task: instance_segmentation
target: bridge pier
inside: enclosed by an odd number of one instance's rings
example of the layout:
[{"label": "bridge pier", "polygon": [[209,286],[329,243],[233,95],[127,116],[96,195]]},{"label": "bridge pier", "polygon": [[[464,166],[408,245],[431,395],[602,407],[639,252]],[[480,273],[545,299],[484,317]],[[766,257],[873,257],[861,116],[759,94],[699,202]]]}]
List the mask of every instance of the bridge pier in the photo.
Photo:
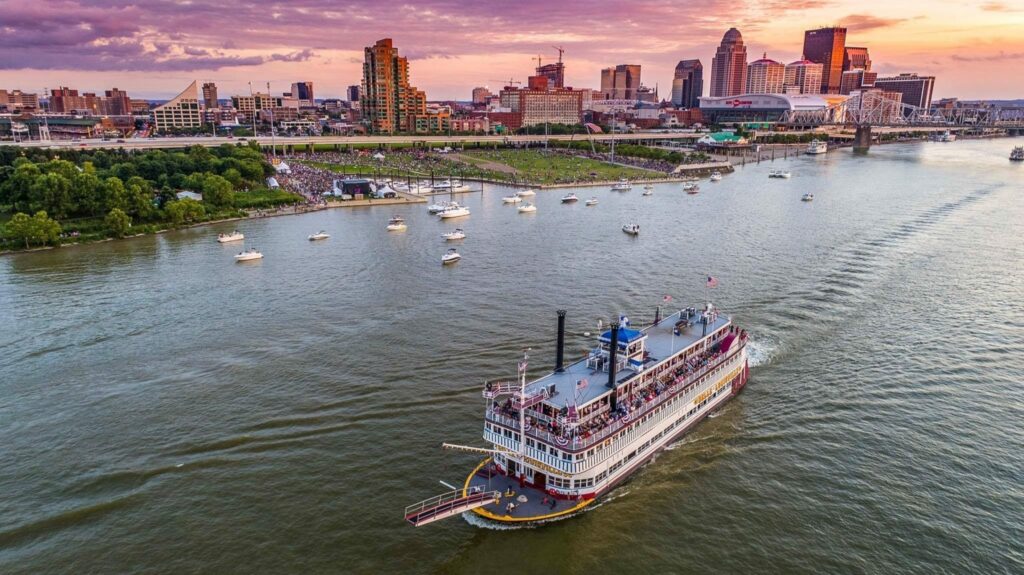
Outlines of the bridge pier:
[{"label": "bridge pier", "polygon": [[870,125],[858,125],[856,130],[853,149],[855,153],[866,153],[870,148],[872,141],[872,131]]}]

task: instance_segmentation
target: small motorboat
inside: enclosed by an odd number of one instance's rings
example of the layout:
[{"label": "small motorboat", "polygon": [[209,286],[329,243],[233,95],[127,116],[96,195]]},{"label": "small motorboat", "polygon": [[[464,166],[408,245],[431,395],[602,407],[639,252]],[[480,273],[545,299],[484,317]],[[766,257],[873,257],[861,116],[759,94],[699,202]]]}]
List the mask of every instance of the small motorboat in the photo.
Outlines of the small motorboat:
[{"label": "small motorboat", "polygon": [[723,179],[723,175],[719,172],[715,171],[710,174],[710,181],[715,182],[721,181]]},{"label": "small motorboat", "polygon": [[636,236],[640,233],[640,228],[639,224],[632,223],[634,224],[626,224],[622,226],[622,231],[630,235]]},{"label": "small motorboat", "polygon": [[314,234],[309,235],[308,238],[309,241],[314,241],[327,239],[331,236],[329,234],[322,230]]},{"label": "small motorboat", "polygon": [[771,170],[768,175],[769,178],[774,178],[787,179],[791,178],[791,173],[787,171],[779,170]]},{"label": "small motorboat", "polygon": [[641,195],[644,196],[649,196],[653,195],[653,191],[652,187],[649,186],[644,188],[644,190]]},{"label": "small motorboat", "polygon": [[433,204],[429,205],[427,209],[430,214],[437,214],[443,211],[449,207],[450,203],[445,202],[440,204]]},{"label": "small motorboat", "polygon": [[452,231],[442,234],[442,236],[446,241],[450,241],[459,240],[465,239],[466,235],[460,227]]},{"label": "small motorboat", "polygon": [[519,191],[516,195],[522,198],[531,197],[535,196],[536,192],[533,190],[525,190],[521,191]]},{"label": "small motorboat", "polygon": [[533,213],[537,211],[537,209],[535,205],[531,203],[526,203],[517,207],[518,213]]},{"label": "small motorboat", "polygon": [[244,234],[243,234],[237,230],[235,230],[229,234],[222,233],[218,235],[217,241],[220,243],[227,243],[244,240]]},{"label": "small motorboat", "polygon": [[408,228],[403,218],[399,216],[393,216],[389,221],[386,230],[389,231],[404,231]]},{"label": "small motorboat", "polygon": [[580,199],[573,193],[569,193],[561,198],[561,203],[575,203]]},{"label": "small motorboat", "polygon": [[518,195],[514,195],[510,196],[506,196],[502,197],[502,202],[505,204],[512,204],[519,203],[523,201],[522,197]]},{"label": "small motorboat", "polygon": [[461,256],[455,248],[450,248],[442,257],[442,264],[446,265],[454,263],[460,260]]},{"label": "small motorboat", "polygon": [[263,258],[263,254],[254,248],[251,248],[234,256],[235,262],[244,262],[249,261],[258,260]]},{"label": "small motorboat", "polygon": [[683,191],[691,195],[699,193],[699,185],[694,182],[689,182],[683,185]]},{"label": "small motorboat", "polygon": [[611,187],[612,191],[630,191],[632,188],[632,186],[628,180],[624,178],[622,178],[615,184]]},{"label": "small motorboat", "polygon": [[454,204],[439,213],[438,214],[441,219],[449,219],[470,216],[470,211],[468,208]]},{"label": "small motorboat", "polygon": [[588,200],[585,203],[586,206],[594,206],[598,204],[598,199],[595,197],[593,197]]},{"label": "small motorboat", "polygon": [[814,197],[814,195],[810,193],[806,193],[801,197],[801,201],[808,202],[813,201]]}]

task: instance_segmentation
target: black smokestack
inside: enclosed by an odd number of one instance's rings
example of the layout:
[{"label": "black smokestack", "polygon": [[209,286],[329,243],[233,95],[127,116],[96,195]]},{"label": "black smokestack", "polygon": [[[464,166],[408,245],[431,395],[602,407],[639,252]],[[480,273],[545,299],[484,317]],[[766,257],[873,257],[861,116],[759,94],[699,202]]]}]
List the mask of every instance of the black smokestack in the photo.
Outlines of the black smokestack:
[{"label": "black smokestack", "polygon": [[619,324],[616,322],[612,324],[610,339],[609,364],[609,376],[607,386],[612,389],[615,389],[616,383],[616,369],[618,338]]},{"label": "black smokestack", "polygon": [[558,319],[557,340],[555,372],[564,372],[563,362],[564,364],[564,335],[566,310],[557,310]]}]

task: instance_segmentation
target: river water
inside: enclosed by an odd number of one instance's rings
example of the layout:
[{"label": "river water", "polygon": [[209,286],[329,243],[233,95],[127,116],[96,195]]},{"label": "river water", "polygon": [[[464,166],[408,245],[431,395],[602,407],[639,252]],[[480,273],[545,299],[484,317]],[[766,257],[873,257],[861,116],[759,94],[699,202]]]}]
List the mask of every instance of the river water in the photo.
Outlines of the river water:
[{"label": "river water", "polygon": [[[878,146],[861,158],[847,151],[747,166],[689,197],[675,184],[658,185],[651,197],[599,188],[575,190],[583,198],[598,196],[599,206],[559,205],[560,190],[537,193],[538,213],[524,216],[501,204],[499,186],[464,198],[473,215],[457,223],[436,221],[422,205],[339,210],[237,223],[266,259],[239,265],[213,237],[234,223],[0,259],[0,573],[707,573],[1024,573],[1024,240],[1024,167],[1007,162],[1010,140]],[[668,293],[678,305],[701,302],[707,272],[721,281],[711,298],[752,334],[753,378],[742,394],[581,516],[535,528],[499,529],[459,516],[418,530],[403,523],[403,506],[447,490],[438,482],[460,483],[479,458],[440,450],[442,440],[482,446],[482,379],[512,374],[522,349],[531,346],[531,376],[553,364],[556,309],[568,309],[567,355],[578,358],[591,344],[597,320],[623,312],[643,320]],[[443,268],[441,232],[459,226],[466,230],[461,263]],[[393,211],[408,219],[408,232],[388,234],[383,228]],[[641,223],[638,239],[620,232],[623,222]],[[791,180],[768,180],[774,167],[793,171]],[[322,228],[334,237],[312,244],[305,237]]]}]

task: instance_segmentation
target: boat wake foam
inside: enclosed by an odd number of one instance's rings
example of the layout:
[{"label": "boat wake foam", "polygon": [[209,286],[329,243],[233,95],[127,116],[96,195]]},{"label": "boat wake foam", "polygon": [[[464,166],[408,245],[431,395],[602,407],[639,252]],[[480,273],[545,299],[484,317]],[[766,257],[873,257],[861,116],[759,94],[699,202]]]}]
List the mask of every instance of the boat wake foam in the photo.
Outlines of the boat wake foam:
[{"label": "boat wake foam", "polygon": [[750,367],[756,367],[769,364],[772,360],[775,352],[778,348],[778,343],[769,337],[761,336],[756,337],[752,334],[747,344],[748,363]]}]

